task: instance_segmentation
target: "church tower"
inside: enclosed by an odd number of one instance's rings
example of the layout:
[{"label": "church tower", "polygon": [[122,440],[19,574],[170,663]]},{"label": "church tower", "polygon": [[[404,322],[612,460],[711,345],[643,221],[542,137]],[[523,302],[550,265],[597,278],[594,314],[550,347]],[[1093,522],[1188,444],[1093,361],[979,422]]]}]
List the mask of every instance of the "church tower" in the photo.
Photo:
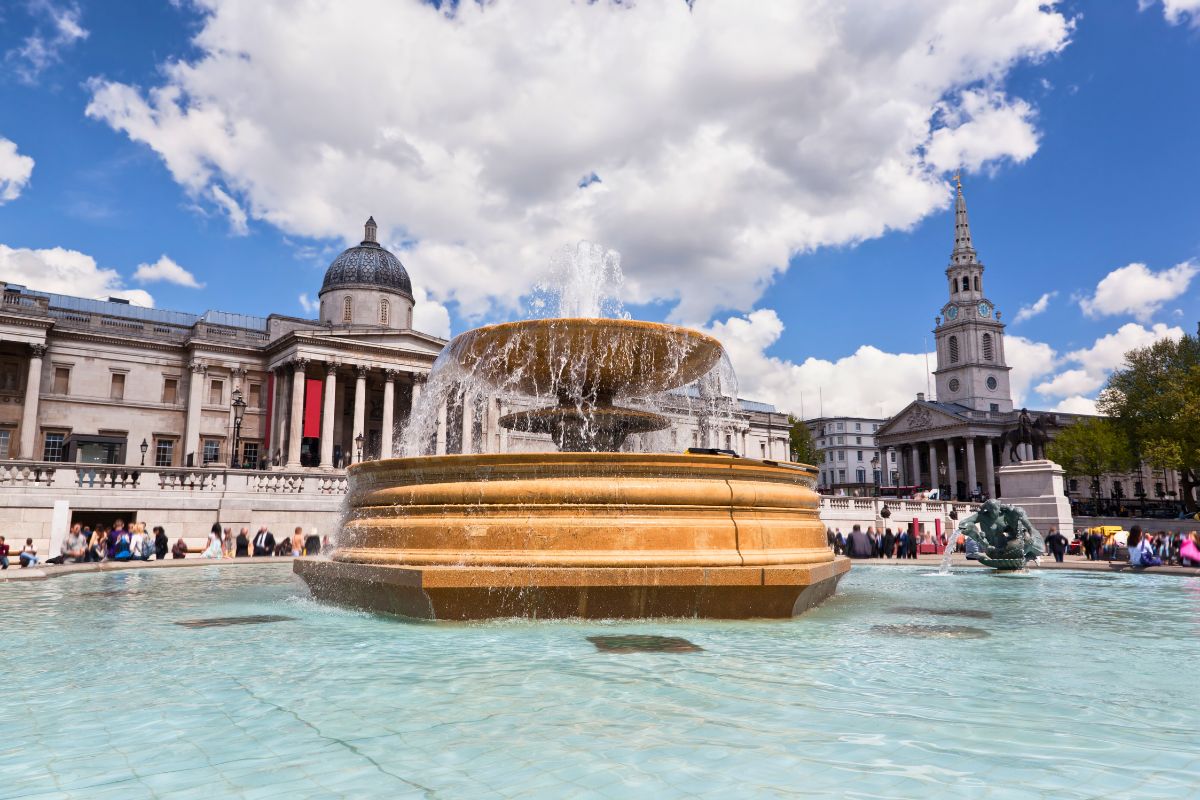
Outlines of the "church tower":
[{"label": "church tower", "polygon": [[984,295],[983,280],[984,266],[978,260],[973,246],[961,181],[956,174],[955,227],[955,243],[946,272],[949,289],[949,302],[944,306],[934,329],[937,353],[936,385],[938,401],[957,404],[981,411],[1009,412],[1013,410],[1009,379],[1009,368],[1005,361],[1004,328],[993,305]]}]

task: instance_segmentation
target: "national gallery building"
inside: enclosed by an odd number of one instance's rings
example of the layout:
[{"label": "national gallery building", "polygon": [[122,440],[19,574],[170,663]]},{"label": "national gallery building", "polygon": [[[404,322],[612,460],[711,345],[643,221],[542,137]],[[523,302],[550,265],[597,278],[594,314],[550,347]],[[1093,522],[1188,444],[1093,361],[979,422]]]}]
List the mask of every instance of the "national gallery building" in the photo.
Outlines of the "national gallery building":
[{"label": "national gallery building", "polygon": [[[366,223],[363,241],[339,254],[328,267],[319,294],[319,320],[275,314],[259,317],[212,311],[200,315],[134,306],[122,301],[82,299],[4,283],[0,315],[0,458],[46,463],[121,465],[151,469],[246,468],[291,471],[336,471],[357,460],[397,456],[395,440],[416,403],[433,362],[447,342],[412,328],[414,301],[410,277],[398,258],[379,244],[374,219]],[[731,424],[710,446],[728,446],[748,456],[787,459],[789,452],[787,417],[767,405],[743,401]],[[438,453],[462,452],[464,440],[479,452],[508,450],[510,433],[496,423],[504,410],[498,398],[475,398],[477,414],[443,414],[435,448]],[[690,422],[679,417],[672,441],[700,445]]]}]

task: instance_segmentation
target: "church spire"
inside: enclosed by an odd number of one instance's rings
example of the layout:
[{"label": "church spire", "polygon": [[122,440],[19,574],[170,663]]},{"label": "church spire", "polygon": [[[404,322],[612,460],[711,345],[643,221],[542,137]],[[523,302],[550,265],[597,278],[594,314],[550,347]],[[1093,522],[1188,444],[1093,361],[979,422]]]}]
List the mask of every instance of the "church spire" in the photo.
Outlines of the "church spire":
[{"label": "church spire", "polygon": [[377,243],[377,226],[372,215],[364,225],[364,239],[362,244]]},{"label": "church spire", "polygon": [[955,215],[955,239],[954,248],[951,255],[951,265],[953,266],[977,263],[976,253],[973,246],[965,200],[963,193],[960,175],[957,173],[953,176],[956,184]]}]

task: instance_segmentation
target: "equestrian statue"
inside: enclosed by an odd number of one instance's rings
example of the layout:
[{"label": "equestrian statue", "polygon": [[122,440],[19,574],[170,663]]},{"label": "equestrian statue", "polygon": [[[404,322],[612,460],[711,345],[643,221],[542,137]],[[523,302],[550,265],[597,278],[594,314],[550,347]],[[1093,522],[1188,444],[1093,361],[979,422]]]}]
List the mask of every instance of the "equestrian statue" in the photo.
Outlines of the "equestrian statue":
[{"label": "equestrian statue", "polygon": [[1032,459],[1045,458],[1045,444],[1050,441],[1049,430],[1049,425],[1045,416],[1039,415],[1036,419],[1032,419],[1027,409],[1022,407],[1015,427],[1005,432],[1001,439],[1001,447],[1008,446],[1009,450],[1010,461],[1017,463],[1023,462],[1020,456],[1020,444],[1029,445]]}]

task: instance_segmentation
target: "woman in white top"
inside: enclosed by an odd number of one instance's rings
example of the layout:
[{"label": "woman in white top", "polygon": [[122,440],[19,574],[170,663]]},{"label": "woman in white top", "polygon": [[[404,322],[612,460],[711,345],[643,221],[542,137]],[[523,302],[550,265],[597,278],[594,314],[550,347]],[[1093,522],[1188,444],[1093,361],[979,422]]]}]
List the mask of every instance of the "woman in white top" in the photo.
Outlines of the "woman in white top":
[{"label": "woman in white top", "polygon": [[[131,559],[136,560],[147,560],[146,554],[146,536],[144,523],[133,523],[133,534],[131,538],[130,547]],[[154,550],[151,545],[150,550]]]},{"label": "woman in white top", "polygon": [[222,556],[222,530],[219,523],[214,523],[210,532],[208,539],[208,544],[205,550],[202,554],[202,558],[211,558],[220,559]]}]

